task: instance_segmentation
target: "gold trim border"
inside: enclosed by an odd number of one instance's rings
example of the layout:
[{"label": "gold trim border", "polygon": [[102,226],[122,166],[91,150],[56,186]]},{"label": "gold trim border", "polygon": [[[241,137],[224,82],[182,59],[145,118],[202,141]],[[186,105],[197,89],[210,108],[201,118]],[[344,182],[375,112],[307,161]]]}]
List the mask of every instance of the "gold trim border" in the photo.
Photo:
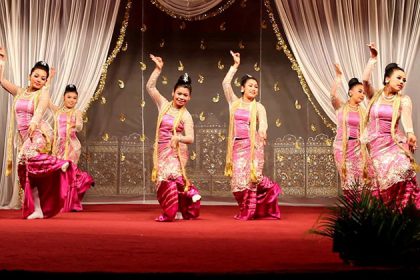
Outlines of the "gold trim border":
[{"label": "gold trim border", "polygon": [[320,111],[313,101],[311,95],[313,95],[305,79],[301,69],[293,54],[289,49],[287,44],[284,40],[279,30],[279,28],[276,22],[270,2],[270,0],[264,0],[264,4],[274,31],[278,41],[278,43],[281,47],[284,53],[291,63],[291,68],[296,72],[303,90],[315,111],[322,120],[325,126],[331,129],[333,133],[336,133],[336,126],[327,120],[327,119]]},{"label": "gold trim border", "polygon": [[232,5],[236,0],[228,0],[224,5],[220,6],[214,11],[210,13],[204,13],[197,16],[188,17],[184,16],[181,16],[176,14],[162,5],[156,0],[149,1],[162,11],[166,13],[170,16],[177,19],[180,19],[188,21],[198,21],[210,18],[218,15],[222,13]]},{"label": "gold trim border", "polygon": [[107,77],[108,68],[112,64],[114,60],[117,56],[121,49],[124,41],[129,20],[130,12],[132,4],[132,0],[128,0],[125,9],[124,17],[122,23],[122,25],[120,29],[120,33],[117,40],[116,44],[113,50],[102,67],[101,75],[98,86],[94,94],[91,98],[87,106],[84,111],[84,114],[86,114],[92,103],[100,98],[104,89]]}]

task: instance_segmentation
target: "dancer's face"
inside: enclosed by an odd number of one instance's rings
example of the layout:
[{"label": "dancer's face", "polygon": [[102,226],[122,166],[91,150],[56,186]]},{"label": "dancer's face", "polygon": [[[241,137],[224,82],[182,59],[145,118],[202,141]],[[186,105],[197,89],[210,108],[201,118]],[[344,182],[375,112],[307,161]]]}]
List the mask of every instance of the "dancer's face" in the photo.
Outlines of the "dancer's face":
[{"label": "dancer's face", "polygon": [[405,72],[400,70],[396,70],[392,72],[392,74],[385,80],[390,82],[387,84],[392,92],[397,92],[402,91],[405,86],[406,82],[407,81]]},{"label": "dancer's face", "polygon": [[350,98],[352,100],[357,104],[359,104],[364,100],[365,96],[364,88],[363,85],[357,84],[351,88],[349,92]]},{"label": "dancer's face", "polygon": [[254,100],[258,94],[259,87],[257,81],[253,79],[249,79],[245,82],[244,86],[241,87],[241,91],[245,94],[243,94],[244,98],[248,99],[249,100]]},{"label": "dancer's face", "polygon": [[186,105],[191,98],[191,94],[189,89],[181,86],[179,87],[177,87],[175,91],[172,93],[174,105],[178,108],[180,108]]},{"label": "dancer's face", "polygon": [[45,70],[41,69],[35,69],[29,77],[30,83],[30,87],[35,90],[39,90],[40,89],[46,84],[47,80],[47,73]]},{"label": "dancer's face", "polygon": [[75,92],[66,92],[64,96],[64,106],[69,109],[74,108],[77,103],[78,98],[78,94]]}]

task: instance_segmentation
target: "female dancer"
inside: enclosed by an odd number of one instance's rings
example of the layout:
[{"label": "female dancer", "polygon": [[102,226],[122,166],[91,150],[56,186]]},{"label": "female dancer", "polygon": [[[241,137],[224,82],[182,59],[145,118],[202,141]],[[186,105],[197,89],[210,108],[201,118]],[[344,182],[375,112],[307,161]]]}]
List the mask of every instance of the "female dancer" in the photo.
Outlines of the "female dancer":
[{"label": "female dancer", "polygon": [[93,178],[86,172],[81,171],[77,166],[81,152],[81,143],[77,137],[76,133],[82,130],[83,124],[82,112],[75,108],[78,98],[78,92],[76,86],[72,84],[66,86],[64,93],[64,103],[62,107],[55,106],[50,100],[49,105],[50,109],[54,111],[54,137],[52,153],[60,159],[70,160],[72,162],[76,177],[74,178],[73,185],[69,188],[65,203],[62,212],[76,211],[82,211],[83,209],[81,202],[85,193],[94,183]]},{"label": "female dancer", "polygon": [[231,82],[240,64],[240,54],[231,51],[234,63],[230,68],[222,83],[224,92],[229,105],[230,116],[228,142],[226,160],[225,175],[231,177],[231,189],[238,204],[239,208],[239,213],[233,218],[241,220],[261,219],[265,218],[280,219],[280,210],[278,204],[278,197],[281,191],[280,186],[266,177],[262,175],[262,171],[264,163],[264,148],[267,135],[266,131],[268,127],[265,107],[255,99],[258,94],[258,83],[256,79],[249,75],[243,76],[241,80],[241,89],[242,97],[238,98],[234,93]]},{"label": "female dancer", "polygon": [[12,150],[15,120],[16,118],[17,131],[19,146],[17,158],[19,183],[24,190],[23,213],[23,217],[28,219],[49,218],[59,213],[64,203],[64,200],[67,189],[72,182],[73,169],[69,166],[69,161],[59,159],[48,154],[51,149],[52,130],[48,123],[43,120],[43,114],[48,106],[49,98],[49,92],[47,84],[49,73],[49,67],[47,63],[43,61],[37,62],[31,70],[29,77],[29,86],[25,88],[20,88],[9,81],[3,78],[3,69],[6,58],[4,49],[0,48],[0,58],[2,62],[0,65],[0,81],[3,88],[14,96],[12,121],[9,127],[9,132],[7,148],[7,168],[6,175],[10,174],[12,170]]},{"label": "female dancer", "polygon": [[186,105],[191,98],[192,87],[191,86],[191,80],[187,73],[180,77],[174,87],[172,94],[173,100],[169,101],[159,93],[156,87],[157,80],[162,70],[163,64],[162,58],[150,55],[156,66],[149,79],[146,86],[147,91],[158,107],[159,114],[157,122],[153,158],[154,167],[152,173],[152,181],[156,182],[157,186],[157,198],[164,212],[155,220],[161,222],[174,221],[177,211],[181,212],[183,219],[188,219],[197,218],[199,215],[201,197],[195,187],[191,185],[186,175],[185,168],[188,157],[188,151],[187,144],[193,143],[194,139],[194,127],[192,117],[186,108]]},{"label": "female dancer", "polygon": [[[410,97],[402,92],[406,82],[406,75],[404,70],[395,63],[391,63],[386,66],[383,81],[383,87],[376,91],[374,91],[370,83],[371,72],[376,62],[378,52],[374,43],[369,44],[371,57],[365,69],[363,76],[363,81],[366,93],[370,101],[367,110],[367,116],[366,125],[367,131],[366,140],[376,173],[379,186],[379,194],[386,204],[394,206],[400,209],[404,208],[409,200],[412,200],[419,209],[420,207],[420,191],[417,183],[415,170],[417,165],[414,161],[413,153],[417,146],[417,141],[414,133],[412,119],[412,103]],[[400,120],[404,130],[405,134],[401,131],[399,126]]]},{"label": "female dancer", "polygon": [[[360,104],[365,98],[363,84],[356,78],[350,79],[348,83],[349,91],[348,89],[349,100],[345,103],[337,94],[337,90],[342,81],[342,71],[340,65],[334,64],[336,77],[331,90],[331,101],[333,106],[336,111],[337,119],[337,131],[333,146],[334,148],[334,156],[337,168],[339,172],[344,193],[357,183],[361,186],[372,182],[368,181],[368,175],[366,171],[364,173],[364,166],[368,167],[372,166],[364,163],[368,160],[365,144],[361,144],[360,139],[360,132],[364,130],[364,121],[366,113]],[[374,176],[373,172],[370,172],[369,178]]]}]

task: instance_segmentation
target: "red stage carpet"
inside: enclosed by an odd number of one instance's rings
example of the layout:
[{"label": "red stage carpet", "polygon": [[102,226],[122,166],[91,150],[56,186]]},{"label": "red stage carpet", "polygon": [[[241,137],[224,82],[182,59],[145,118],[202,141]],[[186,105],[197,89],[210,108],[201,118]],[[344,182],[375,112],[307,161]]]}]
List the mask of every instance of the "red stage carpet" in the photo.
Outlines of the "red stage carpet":
[{"label": "red stage carpet", "polygon": [[22,220],[20,211],[12,210],[0,210],[0,269],[4,277],[8,275],[28,274],[41,276],[66,274],[103,276],[108,275],[154,276],[159,277],[172,274],[187,276],[206,277],[226,275],[243,277],[270,275],[335,275],[342,273],[357,273],[366,269],[356,268],[343,264],[337,254],[333,253],[331,240],[307,233],[309,229],[314,226],[321,213],[326,210],[320,207],[301,207],[281,206],[282,220],[237,221],[232,218],[237,210],[237,206],[202,206],[200,219],[190,221],[180,220],[170,223],[158,223],[153,220],[161,212],[158,205],[133,204],[129,205],[115,204],[109,205],[85,205],[85,211],[78,213],[62,213],[52,219],[36,220]]}]

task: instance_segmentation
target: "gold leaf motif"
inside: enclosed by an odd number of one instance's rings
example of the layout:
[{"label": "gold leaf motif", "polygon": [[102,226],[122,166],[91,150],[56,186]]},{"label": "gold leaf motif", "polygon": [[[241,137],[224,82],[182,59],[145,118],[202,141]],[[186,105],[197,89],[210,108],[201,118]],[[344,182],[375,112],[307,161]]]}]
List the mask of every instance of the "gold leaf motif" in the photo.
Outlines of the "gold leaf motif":
[{"label": "gold leaf motif", "polygon": [[126,41],[123,47],[122,46],[122,51],[125,51],[123,52],[127,51],[128,47],[128,43]]},{"label": "gold leaf motif", "polygon": [[201,39],[200,45],[200,49],[203,50],[207,49],[206,48],[205,42],[204,39]]},{"label": "gold leaf motif", "polygon": [[279,83],[280,82],[276,82],[274,85],[274,91],[276,92],[280,90]]},{"label": "gold leaf motif", "polygon": [[103,105],[106,104],[107,101],[105,97],[101,97],[101,101],[99,102]]},{"label": "gold leaf motif", "polygon": [[125,86],[124,81],[120,80],[118,80],[118,84],[119,88],[123,89]]},{"label": "gold leaf motif", "polygon": [[240,83],[237,77],[236,79],[235,77],[234,84],[236,87],[240,87]]},{"label": "gold leaf motif", "polygon": [[331,146],[332,144],[332,140],[328,138],[325,140],[325,142],[327,146]]},{"label": "gold leaf motif", "polygon": [[145,100],[141,100],[140,105],[140,107],[143,107],[141,108],[145,107],[146,103]]},{"label": "gold leaf motif", "polygon": [[267,24],[265,20],[262,20],[261,24],[261,28],[264,29],[268,28],[267,27]]},{"label": "gold leaf motif", "polygon": [[254,70],[258,72],[259,70],[260,72],[260,68],[257,62],[256,64],[255,62],[254,66]]},{"label": "gold leaf motif", "polygon": [[218,68],[219,70],[223,70],[224,68],[224,63],[223,65],[220,59],[218,62]]},{"label": "gold leaf motif", "polygon": [[166,76],[162,76],[162,83],[163,85],[167,85],[168,84],[168,80]]},{"label": "gold leaf motif", "polygon": [[165,40],[162,38],[159,44],[159,45],[162,49],[165,45]]},{"label": "gold leaf motif", "polygon": [[178,71],[183,71],[184,70],[184,66],[181,60],[180,62],[179,60]]},{"label": "gold leaf motif", "polygon": [[311,161],[311,159],[308,155],[307,159],[307,163],[309,163],[310,165]]},{"label": "gold leaf motif", "polygon": [[221,132],[219,132],[218,137],[219,142],[223,142],[226,138],[225,134],[224,136]]},{"label": "gold leaf motif", "polygon": [[302,148],[300,142],[296,142],[295,145],[296,150],[297,149],[301,149]]},{"label": "gold leaf motif", "polygon": [[284,156],[282,156],[279,152],[276,156],[277,161],[282,162],[284,160]]},{"label": "gold leaf motif", "polygon": [[281,120],[278,118],[277,117],[275,124],[276,122],[276,127],[280,127],[282,124]]},{"label": "gold leaf motif", "polygon": [[145,134],[141,134],[139,137],[139,140],[142,142],[144,142],[146,138]]},{"label": "gold leaf motif", "polygon": [[179,25],[180,30],[184,30],[186,28],[186,24],[184,20],[180,25],[180,27]]},{"label": "gold leaf motif", "polygon": [[190,157],[190,159],[194,161],[196,159],[196,155],[195,151],[192,151],[192,153]]},{"label": "gold leaf motif", "polygon": [[219,27],[219,28],[221,31],[225,31],[226,29],[226,25],[225,27],[226,23],[227,22],[222,22]]},{"label": "gold leaf motif", "polygon": [[212,101],[215,103],[219,102],[220,97],[218,92],[215,98],[214,96],[212,99]]},{"label": "gold leaf motif", "polygon": [[102,138],[104,141],[108,141],[109,139],[109,134],[108,133],[104,133],[102,136]]},{"label": "gold leaf motif", "polygon": [[125,157],[124,153],[121,153],[120,160],[122,162],[124,162],[126,157]]},{"label": "gold leaf motif", "polygon": [[147,29],[146,23],[145,25],[143,22],[141,29],[140,27],[141,32],[145,32]]},{"label": "gold leaf motif", "polygon": [[204,116],[204,112],[201,112],[199,116],[200,121],[203,121],[207,118]]},{"label": "gold leaf motif", "polygon": [[310,127],[313,132],[317,132],[315,131],[317,130],[315,125],[313,124],[312,123]]},{"label": "gold leaf motif", "polygon": [[139,64],[140,64],[140,68],[143,72],[144,71],[147,69],[147,65],[141,61]]},{"label": "gold leaf motif", "polygon": [[200,73],[198,76],[199,76],[198,81],[198,83],[202,84],[204,81],[204,75],[203,77]]},{"label": "gold leaf motif", "polygon": [[119,117],[119,119],[121,122],[125,122],[126,118],[125,114],[123,113],[121,113]]},{"label": "gold leaf motif", "polygon": [[295,103],[295,108],[298,110],[302,109],[301,108],[301,103],[300,105],[298,100],[296,100]]},{"label": "gold leaf motif", "polygon": [[242,40],[241,40],[238,45],[239,45],[240,50],[241,49],[244,49],[245,47],[245,46]]}]

